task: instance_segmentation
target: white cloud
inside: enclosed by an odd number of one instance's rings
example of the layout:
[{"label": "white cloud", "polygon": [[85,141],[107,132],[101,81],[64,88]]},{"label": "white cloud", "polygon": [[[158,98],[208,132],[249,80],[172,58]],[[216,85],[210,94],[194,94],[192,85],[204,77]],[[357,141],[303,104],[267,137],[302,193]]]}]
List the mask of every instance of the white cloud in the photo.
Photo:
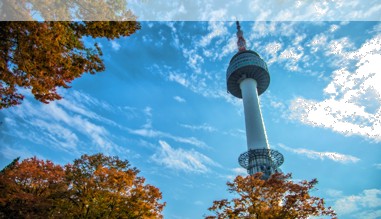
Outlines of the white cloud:
[{"label": "white cloud", "polygon": [[[307,36],[305,33],[301,33],[296,27],[298,23],[292,22],[264,22],[258,21],[253,24],[251,33],[248,37],[248,41],[254,42],[254,48],[262,54],[269,66],[270,65],[275,62],[279,62],[280,63],[284,62],[285,68],[291,71],[300,71],[299,65],[306,62],[308,58],[304,53],[304,42]],[[285,48],[282,42],[284,37],[292,42]],[[276,40],[268,42],[270,38],[276,38]]]},{"label": "white cloud", "polygon": [[279,59],[280,57],[280,60],[284,59],[285,60],[291,59],[292,60],[295,62],[298,62],[302,56],[304,54],[298,53],[297,54],[296,48],[292,47],[290,47],[288,48],[281,53]]},{"label": "white cloud", "polygon": [[373,33],[380,33],[381,31],[381,22],[380,22],[376,24],[370,32]]},{"label": "white cloud", "polygon": [[282,144],[277,145],[284,149],[293,153],[300,154],[312,159],[318,159],[323,160],[328,159],[336,162],[343,163],[355,163],[359,161],[360,159],[356,157],[349,155],[342,154],[335,152],[320,152],[307,149],[303,148],[291,148],[286,146]]},{"label": "white cloud", "polygon": [[334,189],[326,189],[325,191],[328,196],[336,198],[339,197],[341,197],[343,193],[342,191]]},{"label": "white cloud", "polygon": [[145,123],[142,127],[142,128],[147,130],[152,128],[152,108],[150,107],[145,107],[143,111],[144,114],[146,118],[146,122]]},{"label": "white cloud", "polygon": [[111,139],[110,140],[110,135],[106,129],[101,125],[96,124],[92,121],[85,119],[79,115],[69,115],[69,112],[65,111],[53,102],[45,106],[45,112],[48,112],[50,115],[50,119],[56,119],[56,121],[70,127],[80,133],[86,135],[90,139],[92,143],[98,146],[106,151],[110,151],[115,146]]},{"label": "white cloud", "polygon": [[169,81],[173,81],[178,83],[185,87],[188,87],[189,86],[189,82],[186,78],[185,74],[176,73],[172,72],[170,72],[168,78]]},{"label": "white cloud", "polygon": [[160,148],[151,158],[153,161],[170,169],[178,170],[190,173],[205,173],[210,172],[210,166],[219,166],[215,162],[208,157],[196,151],[192,150],[185,150],[181,148],[176,149],[171,147],[167,142],[163,141],[159,141]]},{"label": "white cloud", "polygon": [[54,144],[60,142],[61,147],[69,149],[69,150],[74,149],[79,142],[79,140],[78,136],[64,125],[57,123],[53,123],[40,119],[33,119],[32,122],[35,127],[40,129],[50,137],[44,140],[49,141]]},{"label": "white cloud", "polygon": [[[381,79],[380,65],[381,55],[381,35],[377,35],[363,44],[358,50],[352,51],[348,51],[347,45],[348,39],[344,38],[329,43],[330,47],[328,53],[335,56],[340,67],[333,72],[330,83],[324,88],[325,99],[320,101],[310,100],[304,98],[298,97],[293,100],[290,106],[291,113],[289,118],[298,120],[305,124],[313,126],[328,128],[348,136],[353,135],[359,135],[372,141],[381,142],[381,87],[378,83]],[[353,47],[349,42],[349,48]]]},{"label": "white cloud", "polygon": [[277,62],[279,54],[278,54],[280,50],[281,50],[283,46],[282,43],[281,43],[277,41],[272,41],[274,42],[266,43],[263,48],[263,50],[260,46],[259,48],[261,52],[261,55],[263,55],[265,60],[266,60],[267,65],[269,65],[269,66],[274,63]]},{"label": "white cloud", "polygon": [[297,48],[299,47],[288,47],[288,48],[281,52],[279,56],[279,61],[285,61],[286,63],[285,67],[289,70],[292,71],[298,71],[300,70],[298,64],[301,59],[303,56],[303,51],[301,51]]},{"label": "white cloud", "polygon": [[298,23],[296,22],[275,22],[255,21],[253,24],[252,28],[251,33],[248,37],[249,41],[255,41],[255,39],[263,38],[269,36],[276,36],[287,37],[296,39],[298,30],[296,27]]},{"label": "white cloud", "polygon": [[[61,100],[55,101],[48,104],[33,103],[30,99],[30,95],[24,100],[22,104],[4,112],[6,117],[8,131],[2,133],[21,139],[24,139],[35,144],[50,147],[68,152],[78,153],[81,147],[88,147],[92,145],[95,149],[101,149],[103,152],[108,153],[114,150],[119,150],[119,146],[114,141],[112,136],[103,125],[118,125],[113,121],[99,115],[89,108],[95,106],[100,109],[109,109],[108,105],[85,94],[81,94],[77,91],[73,91],[65,94],[65,98]],[[19,130],[28,130],[28,132],[23,132]]]},{"label": "white cloud", "polygon": [[201,65],[204,61],[203,57],[198,54],[197,54],[196,50],[192,49],[189,50],[185,48],[182,49],[184,57],[188,59],[187,63],[190,68],[194,70],[193,71],[197,73],[201,73]]},{"label": "white cloud", "polygon": [[[335,209],[338,214],[345,215],[349,214],[361,217],[355,217],[357,218],[378,218],[378,216],[381,216],[380,211],[375,211],[374,207],[375,208],[381,207],[381,190],[377,189],[370,189],[362,191],[359,195],[343,196],[337,199],[334,204],[333,209]],[[359,215],[367,215],[370,217],[364,217]]]},{"label": "white cloud", "polygon": [[117,41],[113,40],[111,42],[112,49],[116,51],[118,51],[119,50],[121,46]]},{"label": "white cloud", "polygon": [[334,25],[331,25],[329,30],[332,34],[334,32],[340,28],[340,26],[333,24]]},{"label": "white cloud", "polygon": [[228,135],[234,137],[236,137],[242,139],[246,139],[246,131],[242,129],[236,129],[232,130],[232,129],[230,130],[222,133],[225,135]]},{"label": "white cloud", "polygon": [[277,23],[275,22],[265,22],[257,21],[259,22],[254,22],[252,28],[252,33],[253,34],[249,35],[248,39],[251,40],[268,36],[269,35],[275,35],[277,32]]},{"label": "white cloud", "polygon": [[[202,49],[203,55],[214,60],[217,59],[221,59],[225,56],[237,50],[236,42],[237,40],[235,34],[230,34],[230,31],[228,31],[228,26],[230,29],[233,22],[215,22],[211,21],[207,23],[209,32],[205,35],[200,38],[196,43],[196,48]],[[203,59],[199,59],[199,61],[203,62]]]},{"label": "white cloud", "polygon": [[43,156],[35,152],[31,152],[30,150],[25,147],[20,147],[16,148],[8,145],[2,145],[0,153],[7,159],[12,160],[18,157],[20,157],[20,160],[27,159],[25,158],[30,158],[35,156],[39,158],[40,159],[46,160]]},{"label": "white cloud", "polygon": [[376,168],[381,170],[381,163],[376,163],[378,164],[374,164],[374,165]]},{"label": "white cloud", "polygon": [[146,116],[151,117],[152,115],[152,108],[147,106],[148,107],[143,108],[145,109],[143,110],[146,115]]},{"label": "white cloud", "polygon": [[175,96],[173,97],[174,99],[175,100],[180,103],[184,103],[187,101],[185,99],[179,96]]},{"label": "white cloud", "polygon": [[318,51],[319,50],[323,49],[327,47],[327,43],[328,37],[324,33],[320,33],[320,34],[315,35],[309,43],[307,43],[307,47],[308,45],[311,49],[311,52],[314,53]]},{"label": "white cloud", "polygon": [[128,131],[132,134],[139,135],[145,137],[152,138],[161,136],[162,134],[161,132],[151,129],[131,129]]},{"label": "white cloud", "polygon": [[[114,110],[112,106],[106,102],[104,101],[99,100],[83,92],[79,91],[72,90],[70,91],[65,90],[61,90],[59,91],[63,91],[63,97],[67,95],[67,99],[71,102],[69,102],[70,109],[73,109],[76,105],[82,107],[96,106],[105,110],[110,111]],[[95,114],[96,113],[85,111],[80,111],[82,115],[93,115],[95,116],[90,118],[96,118],[100,119],[100,117]],[[59,104],[64,105],[65,101],[64,102],[65,98],[58,102]],[[85,112],[87,113],[82,113]]]},{"label": "white cloud", "polygon": [[220,98],[224,99],[228,102],[238,105],[242,104],[240,103],[239,99],[235,98],[227,93],[223,84],[225,84],[224,79],[216,74],[211,74],[207,72],[203,72],[206,74],[180,73],[176,72],[169,66],[159,67],[157,64],[152,66],[153,71],[157,71],[163,77],[167,80],[175,82],[189,89],[193,92],[209,98]]},{"label": "white cloud", "polygon": [[201,125],[193,125],[185,124],[181,124],[182,127],[192,130],[201,130],[209,132],[213,132],[217,131],[216,128],[213,127],[205,123]]},{"label": "white cloud", "polygon": [[232,169],[232,170],[235,175],[245,175],[243,176],[248,175],[247,170],[241,167],[236,168]]},{"label": "white cloud", "polygon": [[348,50],[353,48],[353,43],[347,37],[343,37],[343,38],[333,40],[329,42],[328,46],[328,50],[326,54],[329,56],[330,55],[335,55],[341,57],[346,56],[346,55],[348,52]]},{"label": "white cloud", "polygon": [[[231,35],[228,40],[226,44],[225,42],[222,48],[222,51],[218,52],[217,54],[218,54],[217,58],[220,59],[221,59],[227,55],[233,53],[233,52],[238,51],[237,48],[237,39],[235,35]],[[214,54],[216,54],[215,52]]]},{"label": "white cloud", "polygon": [[182,143],[188,144],[201,148],[209,148],[209,146],[204,142],[194,137],[182,137],[173,135],[168,133],[155,130],[151,128],[144,128],[140,129],[126,129],[132,134],[137,135],[148,138],[166,138],[171,139],[177,142]]},{"label": "white cloud", "polygon": [[292,40],[292,44],[296,47],[297,47],[298,50],[302,50],[303,48],[301,46],[301,42],[303,42],[303,41],[307,36],[304,32],[303,34],[299,34],[295,35],[294,39]]},{"label": "white cloud", "polygon": [[237,167],[239,168],[234,168],[230,170],[234,173],[233,174],[225,175],[221,176],[224,178],[226,178],[230,181],[232,181],[238,176],[236,175],[246,176],[248,175],[247,170],[241,167]]},{"label": "white cloud", "polygon": [[282,44],[279,42],[275,41],[273,42],[267,43],[264,48],[265,52],[269,54],[274,56],[275,55],[276,55],[278,51],[282,48]]},{"label": "white cloud", "polygon": [[201,47],[205,47],[209,45],[214,38],[218,38],[224,36],[228,33],[227,29],[225,25],[225,22],[216,22],[212,21],[208,23],[208,30],[210,31],[207,35],[202,37],[198,44]]}]

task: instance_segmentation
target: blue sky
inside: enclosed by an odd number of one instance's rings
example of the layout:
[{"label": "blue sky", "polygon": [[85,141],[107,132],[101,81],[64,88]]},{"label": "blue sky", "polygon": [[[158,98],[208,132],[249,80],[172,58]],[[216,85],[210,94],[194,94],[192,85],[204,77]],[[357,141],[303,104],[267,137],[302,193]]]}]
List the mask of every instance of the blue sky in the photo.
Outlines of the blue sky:
[{"label": "blue sky", "polygon": [[[65,165],[84,153],[90,154],[100,152],[129,160],[150,183],[160,188],[167,206],[164,211],[165,218],[202,218],[214,200],[231,197],[226,190],[225,182],[246,171],[238,165],[238,156],[247,150],[242,101],[226,93],[226,70],[231,57],[236,53],[235,22],[211,22],[142,22],[142,29],[130,37],[111,41],[98,39],[103,51],[106,71],[95,75],[86,74],[72,83],[72,88],[59,91],[65,98],[46,105],[36,101],[24,90],[26,97],[22,105],[0,111],[1,126],[0,131],[0,164],[2,168],[17,156],[24,158],[35,156]],[[314,194],[323,198],[338,212],[339,218],[381,218],[381,84],[381,22],[253,22],[240,22],[249,48],[258,52],[268,64],[271,78],[270,87],[260,98],[263,116],[271,149],[279,150],[285,156],[285,162],[281,167],[284,172],[292,172],[295,180],[318,178],[319,183]],[[86,39],[86,43],[95,43],[94,39]]]}]

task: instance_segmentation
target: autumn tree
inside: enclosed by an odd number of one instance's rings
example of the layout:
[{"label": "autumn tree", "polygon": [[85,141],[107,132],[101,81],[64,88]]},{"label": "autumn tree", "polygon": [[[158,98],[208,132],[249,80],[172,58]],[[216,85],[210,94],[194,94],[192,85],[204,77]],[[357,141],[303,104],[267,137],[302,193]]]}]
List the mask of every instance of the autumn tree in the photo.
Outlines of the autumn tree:
[{"label": "autumn tree", "polygon": [[16,160],[9,165],[0,172],[0,218],[124,218],[128,219],[141,218],[162,218],[162,211],[166,203],[160,203],[162,196],[158,188],[145,183],[145,178],[138,176],[139,171],[135,168],[131,168],[129,162],[125,160],[121,160],[117,157],[106,156],[102,154],[91,155],[85,155],[64,167],[54,164],[50,161],[43,161],[36,158],[36,157],[24,160],[20,163]]},{"label": "autumn tree", "polygon": [[[24,97],[18,88],[30,89],[36,99],[44,103],[62,98],[57,92],[57,87],[68,88],[71,81],[85,73],[93,74],[104,70],[105,66],[101,58],[102,52],[100,47],[96,43],[92,46],[84,43],[86,37],[96,38],[101,37],[112,39],[131,35],[141,27],[136,20],[135,16],[127,8],[124,0],[107,0],[87,1],[69,0],[61,1],[39,0],[23,0],[19,1],[9,0],[3,0],[1,8],[2,9],[0,27],[0,109],[20,104]],[[39,17],[41,21],[33,21],[33,15]]]},{"label": "autumn tree", "polygon": [[45,218],[51,216],[51,212],[57,205],[56,201],[64,194],[67,189],[67,185],[64,181],[64,170],[60,165],[56,165],[49,161],[40,160],[35,157],[23,160],[20,164],[16,159],[9,165],[0,172],[0,218]]},{"label": "autumn tree", "polygon": [[66,175],[70,190],[70,201],[66,203],[71,217],[82,218],[162,218],[161,212],[165,204],[159,203],[162,197],[159,189],[151,185],[144,185],[145,179],[136,175],[140,172],[135,168],[130,168],[128,161],[121,160],[117,157],[104,156],[103,154],[97,154],[92,156],[84,155],[79,159],[75,160],[73,165],[66,165]]},{"label": "autumn tree", "polygon": [[329,207],[325,207],[324,200],[310,195],[310,192],[318,182],[316,179],[309,181],[293,182],[290,174],[285,175],[281,173],[275,173],[267,180],[261,179],[262,173],[257,173],[247,177],[237,176],[233,182],[227,182],[228,191],[239,196],[231,200],[225,199],[212,202],[213,206],[208,209],[214,213],[214,215],[204,217],[207,219],[224,219],[228,218],[233,219],[243,218],[264,219],[299,219],[308,218],[311,216],[329,216],[336,219],[336,213]]}]

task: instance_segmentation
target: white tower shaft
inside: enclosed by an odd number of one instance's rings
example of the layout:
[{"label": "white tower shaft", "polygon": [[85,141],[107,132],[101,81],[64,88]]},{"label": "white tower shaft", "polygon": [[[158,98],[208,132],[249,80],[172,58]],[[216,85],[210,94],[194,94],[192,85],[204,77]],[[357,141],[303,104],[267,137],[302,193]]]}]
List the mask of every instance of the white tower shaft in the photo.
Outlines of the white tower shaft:
[{"label": "white tower shaft", "polygon": [[240,89],[241,89],[244,108],[245,120],[246,129],[247,143],[248,149],[269,149],[266,132],[265,131],[264,123],[262,118],[261,111],[259,103],[257,88],[257,81],[251,78],[247,78],[240,82]]}]

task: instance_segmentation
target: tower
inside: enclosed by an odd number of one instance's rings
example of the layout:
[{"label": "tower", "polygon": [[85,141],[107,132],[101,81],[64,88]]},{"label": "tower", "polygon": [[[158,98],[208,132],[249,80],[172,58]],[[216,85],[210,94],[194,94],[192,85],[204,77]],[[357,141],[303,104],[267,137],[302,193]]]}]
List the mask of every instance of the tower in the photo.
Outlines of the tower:
[{"label": "tower", "polygon": [[227,83],[227,89],[229,93],[238,98],[242,98],[244,107],[245,123],[246,129],[247,145],[248,151],[243,153],[239,157],[239,164],[246,169],[250,175],[251,175],[257,172],[263,172],[263,179],[268,179],[271,174],[280,171],[279,167],[284,161],[283,155],[277,151],[270,149],[267,139],[264,123],[262,117],[258,96],[265,92],[269,85],[270,81],[270,77],[266,63],[264,62],[256,52],[246,49],[246,43],[239,22],[236,21],[238,42],[237,40],[238,51],[231,59],[226,73]]}]

